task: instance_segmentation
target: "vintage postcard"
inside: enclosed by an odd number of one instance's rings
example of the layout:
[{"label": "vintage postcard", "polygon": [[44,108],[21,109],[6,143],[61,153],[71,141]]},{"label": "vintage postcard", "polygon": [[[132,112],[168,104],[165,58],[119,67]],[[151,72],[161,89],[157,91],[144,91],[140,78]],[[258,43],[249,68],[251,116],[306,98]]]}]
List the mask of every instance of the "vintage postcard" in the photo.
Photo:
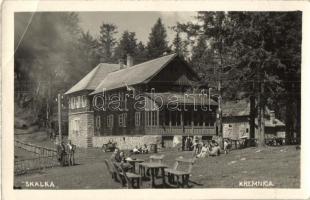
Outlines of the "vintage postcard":
[{"label": "vintage postcard", "polygon": [[302,1],[96,1],[5,1],[2,7],[2,168],[2,199],[38,198],[101,199],[217,199],[309,199],[309,157],[307,117],[309,109],[305,101],[309,95],[308,81],[309,71],[309,2]]}]

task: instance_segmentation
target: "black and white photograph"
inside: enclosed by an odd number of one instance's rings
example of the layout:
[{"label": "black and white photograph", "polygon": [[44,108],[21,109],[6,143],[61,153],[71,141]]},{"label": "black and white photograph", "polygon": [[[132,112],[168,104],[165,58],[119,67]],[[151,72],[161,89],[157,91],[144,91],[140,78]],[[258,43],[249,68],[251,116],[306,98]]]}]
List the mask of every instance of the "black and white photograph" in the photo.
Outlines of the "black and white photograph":
[{"label": "black and white photograph", "polygon": [[13,71],[14,107],[13,155],[12,186],[13,191],[30,190],[130,190],[138,191],[147,189],[154,190],[167,189],[171,191],[203,189],[301,189],[301,175],[302,128],[302,64],[303,20],[304,10],[274,11],[237,11],[221,10],[211,11],[201,6],[201,10],[185,11],[176,10],[164,11],[114,11],[39,11],[18,11],[13,13],[14,43]]}]

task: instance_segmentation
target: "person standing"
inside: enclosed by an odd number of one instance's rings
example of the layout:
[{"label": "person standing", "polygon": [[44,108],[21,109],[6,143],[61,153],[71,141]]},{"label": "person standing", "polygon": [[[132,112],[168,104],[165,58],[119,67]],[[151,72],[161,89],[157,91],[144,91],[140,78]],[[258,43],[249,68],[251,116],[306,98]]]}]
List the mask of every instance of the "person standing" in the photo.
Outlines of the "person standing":
[{"label": "person standing", "polygon": [[68,140],[68,142],[66,146],[67,148],[68,162],[69,166],[71,165],[72,167],[75,163],[74,158],[75,145],[72,144],[71,140]]},{"label": "person standing", "polygon": [[227,154],[228,154],[229,151],[231,147],[231,144],[228,139],[224,139],[224,153]]},{"label": "person standing", "polygon": [[66,147],[64,143],[65,142],[60,142],[62,143],[58,144],[57,148],[58,160],[62,166],[65,166],[67,162]]}]

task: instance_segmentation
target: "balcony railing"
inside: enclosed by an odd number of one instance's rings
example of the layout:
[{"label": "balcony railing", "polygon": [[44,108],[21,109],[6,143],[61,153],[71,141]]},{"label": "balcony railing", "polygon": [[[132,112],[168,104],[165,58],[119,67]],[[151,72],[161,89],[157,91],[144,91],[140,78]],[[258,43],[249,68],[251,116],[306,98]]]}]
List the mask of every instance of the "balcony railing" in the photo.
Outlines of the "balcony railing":
[{"label": "balcony railing", "polygon": [[169,135],[209,135],[211,136],[216,134],[216,128],[213,126],[185,126],[184,128],[181,126],[168,126],[164,127],[162,126],[160,127],[147,127],[145,128],[146,132],[146,134],[150,134]]}]

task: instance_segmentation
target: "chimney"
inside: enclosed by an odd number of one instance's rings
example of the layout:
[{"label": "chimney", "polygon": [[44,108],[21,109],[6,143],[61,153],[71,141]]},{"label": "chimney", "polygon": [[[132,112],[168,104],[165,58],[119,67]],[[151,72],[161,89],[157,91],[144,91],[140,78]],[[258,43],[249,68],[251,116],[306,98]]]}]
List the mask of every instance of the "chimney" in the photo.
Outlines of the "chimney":
[{"label": "chimney", "polygon": [[127,67],[132,67],[133,65],[133,57],[129,54],[127,54]]},{"label": "chimney", "polygon": [[271,124],[273,124],[275,120],[275,112],[274,111],[270,111],[270,120]]},{"label": "chimney", "polygon": [[124,60],[123,59],[119,59],[119,63],[120,69],[124,69],[125,68],[124,64]]}]

